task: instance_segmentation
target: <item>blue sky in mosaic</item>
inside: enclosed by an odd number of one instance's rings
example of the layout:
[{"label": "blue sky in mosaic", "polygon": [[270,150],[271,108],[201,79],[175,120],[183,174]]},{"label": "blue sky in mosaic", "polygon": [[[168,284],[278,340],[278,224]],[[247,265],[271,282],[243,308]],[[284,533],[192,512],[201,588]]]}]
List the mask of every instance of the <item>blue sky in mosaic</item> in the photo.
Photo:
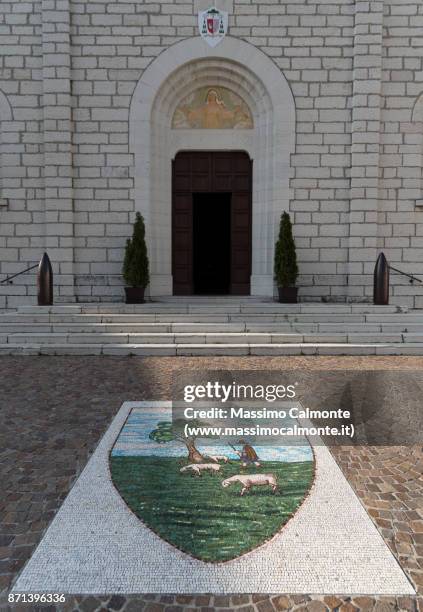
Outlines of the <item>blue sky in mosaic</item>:
[{"label": "blue sky in mosaic", "polygon": [[[149,434],[156,426],[159,421],[170,421],[172,417],[171,408],[133,408],[128,417],[118,437],[112,450],[112,456],[142,456],[183,457],[187,455],[186,447],[181,443],[176,441],[160,444],[149,439]],[[296,462],[313,460],[313,453],[306,439],[304,439],[304,446],[294,445],[267,444],[263,445],[252,443],[262,461],[275,461]],[[232,459],[239,459],[227,442],[220,442],[214,439],[212,442],[198,439],[196,445],[199,451],[203,454],[225,455]],[[241,449],[240,444],[236,448]]]}]

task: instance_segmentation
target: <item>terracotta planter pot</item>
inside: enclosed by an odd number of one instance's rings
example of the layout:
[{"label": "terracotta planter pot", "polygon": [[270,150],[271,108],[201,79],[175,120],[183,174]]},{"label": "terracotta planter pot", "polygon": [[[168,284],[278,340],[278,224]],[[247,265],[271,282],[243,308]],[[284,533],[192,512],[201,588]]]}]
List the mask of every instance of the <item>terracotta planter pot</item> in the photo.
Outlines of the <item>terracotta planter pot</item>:
[{"label": "terracotta planter pot", "polygon": [[125,302],[128,304],[140,304],[144,303],[144,299],[145,287],[125,287]]},{"label": "terracotta planter pot", "polygon": [[282,303],[297,303],[298,289],[297,287],[278,287],[279,297],[279,302]]}]

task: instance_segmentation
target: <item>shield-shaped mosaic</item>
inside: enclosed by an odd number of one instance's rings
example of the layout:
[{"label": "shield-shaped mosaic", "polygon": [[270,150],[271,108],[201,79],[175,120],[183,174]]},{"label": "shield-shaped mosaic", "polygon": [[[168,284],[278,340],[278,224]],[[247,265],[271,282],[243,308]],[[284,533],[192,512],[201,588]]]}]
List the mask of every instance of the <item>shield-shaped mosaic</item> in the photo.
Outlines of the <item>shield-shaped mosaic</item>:
[{"label": "shield-shaped mosaic", "polygon": [[112,480],[117,490],[132,512],[150,529],[170,544],[197,559],[208,562],[226,562],[260,546],[274,537],[297,511],[306,497],[314,479],[314,458],[312,449],[305,438],[300,445],[265,444],[249,439],[238,439],[232,444],[222,439],[185,439],[172,424],[171,408],[140,408],[132,409],[110,453],[110,467]]}]

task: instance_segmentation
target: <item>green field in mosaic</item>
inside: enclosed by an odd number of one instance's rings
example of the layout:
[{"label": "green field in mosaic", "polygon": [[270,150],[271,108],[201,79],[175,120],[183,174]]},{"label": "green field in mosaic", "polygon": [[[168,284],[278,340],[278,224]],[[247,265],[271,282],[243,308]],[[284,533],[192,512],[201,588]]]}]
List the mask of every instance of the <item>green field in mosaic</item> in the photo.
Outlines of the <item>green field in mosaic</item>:
[{"label": "green field in mosaic", "polygon": [[[312,461],[292,463],[263,461],[260,467],[241,468],[238,461],[222,465],[219,474],[204,473],[201,477],[180,473],[180,468],[187,464],[186,460],[170,457],[110,457],[111,478],[120,494],[134,514],[163,539],[192,556],[207,562],[223,562],[236,558],[268,541],[282,528],[301,505],[311,486],[314,475],[314,465]],[[237,484],[227,488],[222,487],[222,480],[237,474],[249,474],[272,473],[277,477],[278,489],[274,494],[269,487],[253,487],[244,496],[240,497],[241,485]]]}]

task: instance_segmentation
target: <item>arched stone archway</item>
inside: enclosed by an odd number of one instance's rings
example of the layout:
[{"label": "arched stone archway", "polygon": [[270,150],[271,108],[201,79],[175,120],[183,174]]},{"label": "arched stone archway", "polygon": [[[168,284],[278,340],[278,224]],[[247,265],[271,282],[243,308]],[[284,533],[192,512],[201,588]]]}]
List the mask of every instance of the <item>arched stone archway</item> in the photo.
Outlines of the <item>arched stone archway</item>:
[{"label": "arched stone archway", "polygon": [[[273,260],[274,242],[281,211],[289,209],[290,156],[295,147],[295,104],[289,84],[279,69],[265,54],[246,42],[228,37],[218,47],[211,49],[199,38],[188,39],[174,45],[157,57],[144,72],[133,94],[130,112],[130,149],[134,156],[135,176],[134,194],[135,208],[145,216],[151,264],[150,295],[168,295],[172,294],[171,229],[171,161],[179,150],[242,150],[247,152],[253,161],[253,176],[252,213],[253,221],[251,294],[256,295],[273,296]],[[254,121],[254,129],[172,129],[171,124],[174,112],[181,100],[189,93],[201,86],[223,86],[239,95],[251,110]]]}]

